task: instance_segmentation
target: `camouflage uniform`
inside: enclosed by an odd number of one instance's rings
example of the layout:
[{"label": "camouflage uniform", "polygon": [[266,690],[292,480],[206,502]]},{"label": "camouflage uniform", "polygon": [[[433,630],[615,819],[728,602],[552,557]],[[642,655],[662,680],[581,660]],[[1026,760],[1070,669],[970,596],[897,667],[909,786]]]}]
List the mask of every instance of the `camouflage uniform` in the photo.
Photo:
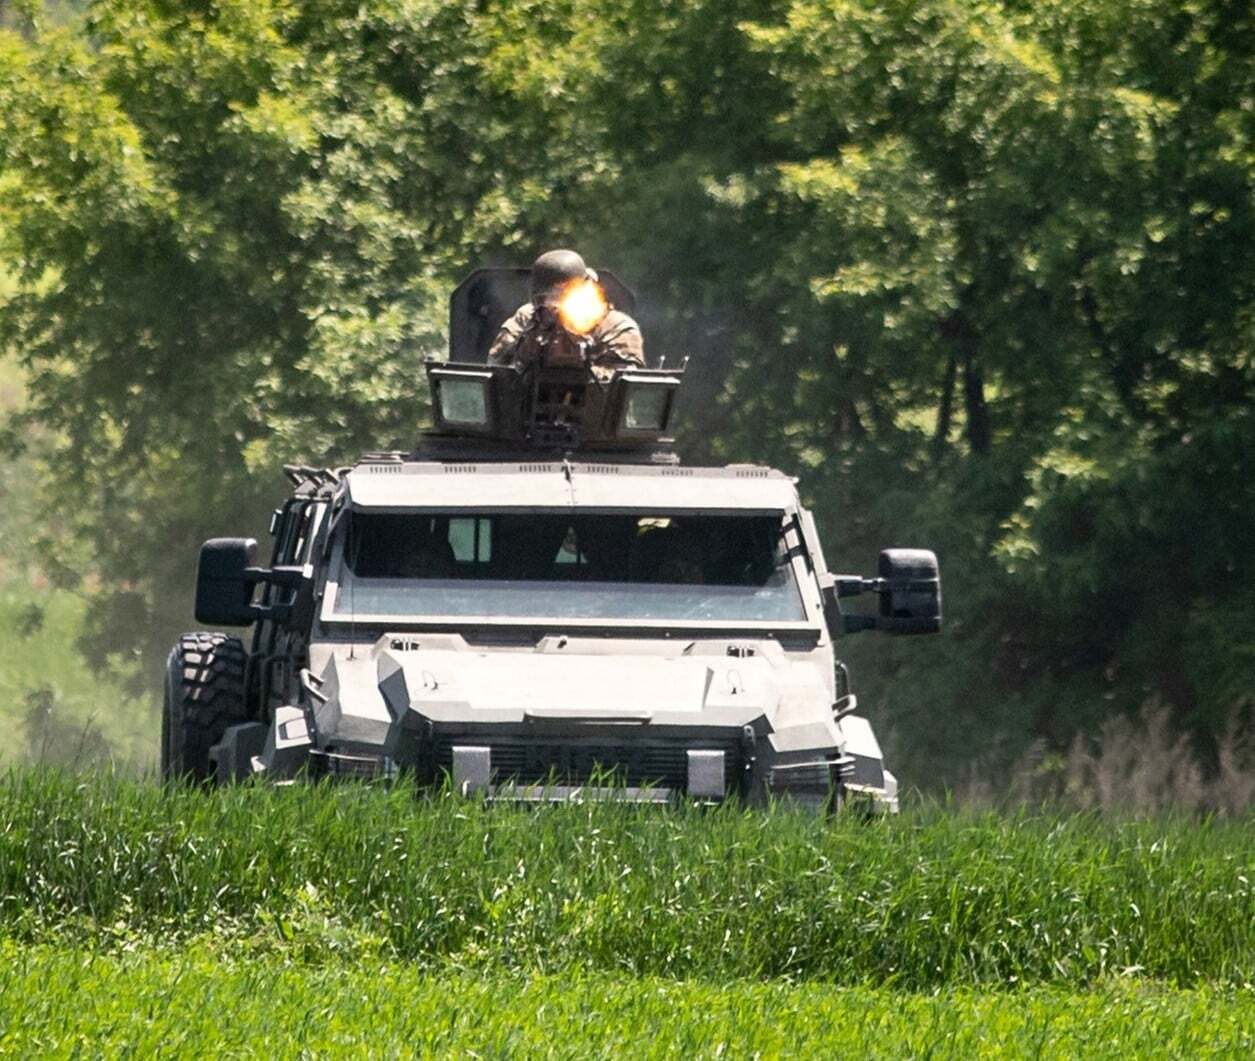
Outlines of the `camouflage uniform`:
[{"label": "camouflage uniform", "polygon": [[489,352],[489,363],[529,365],[541,360],[548,365],[577,367],[585,363],[597,379],[608,379],[616,368],[643,367],[645,363],[641,333],[635,321],[625,313],[612,309],[587,336],[572,336],[555,321],[547,327],[537,323],[535,305],[529,302],[520,307],[501,327]]}]

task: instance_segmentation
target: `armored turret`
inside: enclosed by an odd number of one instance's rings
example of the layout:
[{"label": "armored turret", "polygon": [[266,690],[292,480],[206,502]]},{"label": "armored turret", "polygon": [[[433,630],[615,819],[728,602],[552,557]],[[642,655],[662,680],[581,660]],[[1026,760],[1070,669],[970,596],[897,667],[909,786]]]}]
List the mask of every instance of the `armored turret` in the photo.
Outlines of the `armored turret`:
[{"label": "armored turret", "polygon": [[[587,367],[567,364],[491,364],[487,353],[502,324],[528,296],[528,269],[487,268],[476,270],[454,290],[450,305],[450,360],[426,363],[435,429],[424,434],[419,447],[424,452],[470,449],[483,456],[531,451],[593,452],[631,462],[675,463],[669,433],[676,398],[685,369],[628,367],[597,375]],[[599,283],[610,303],[628,313],[634,311],[634,294],[609,271],[598,270]]]}]

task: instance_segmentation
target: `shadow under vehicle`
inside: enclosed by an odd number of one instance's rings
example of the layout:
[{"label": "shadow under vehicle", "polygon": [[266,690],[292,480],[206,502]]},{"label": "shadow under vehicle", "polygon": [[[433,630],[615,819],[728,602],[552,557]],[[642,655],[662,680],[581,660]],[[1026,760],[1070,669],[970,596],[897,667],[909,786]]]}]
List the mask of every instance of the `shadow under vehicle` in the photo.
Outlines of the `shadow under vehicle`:
[{"label": "shadow under vehicle", "polygon": [[[450,779],[458,791],[491,799],[554,800],[606,795],[635,800],[764,801],[781,795],[818,808],[855,798],[881,811],[897,809],[897,785],[833,647],[839,637],[862,629],[914,635],[940,631],[941,599],[936,557],[926,550],[886,549],[874,578],[832,574],[791,476],[758,465],[687,467],[675,455],[668,432],[685,368],[619,368],[606,380],[580,369],[488,364],[485,353],[500,322],[525,295],[525,270],[477,270],[452,295],[450,360],[427,363],[435,424],[412,452],[368,453],[349,469],[286,468],[294,490],[272,516],[270,564],[260,567],[254,539],[213,539],[202,547],[196,587],[196,619],[211,626],[250,626],[249,642],[218,632],[187,633],[170,654],[163,716],[162,773],[224,782],[259,775],[283,781],[299,776],[388,777],[405,771],[427,786]],[[614,304],[631,312],[632,294],[603,270],[601,280]],[[841,602],[866,591],[880,598],[874,613],[848,613]]]}]

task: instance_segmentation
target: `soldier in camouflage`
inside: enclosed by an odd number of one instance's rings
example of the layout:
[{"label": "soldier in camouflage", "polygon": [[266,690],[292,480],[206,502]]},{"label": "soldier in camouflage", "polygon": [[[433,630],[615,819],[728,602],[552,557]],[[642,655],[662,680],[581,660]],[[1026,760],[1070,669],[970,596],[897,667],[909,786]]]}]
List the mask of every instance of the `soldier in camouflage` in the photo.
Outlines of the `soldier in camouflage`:
[{"label": "soldier in camouflage", "polygon": [[499,364],[574,366],[585,365],[597,379],[608,379],[616,369],[645,366],[641,329],[630,316],[607,305],[595,272],[587,267],[582,257],[572,250],[552,250],[538,257],[531,268],[531,301],[520,307],[502,326],[489,351],[489,362]]}]

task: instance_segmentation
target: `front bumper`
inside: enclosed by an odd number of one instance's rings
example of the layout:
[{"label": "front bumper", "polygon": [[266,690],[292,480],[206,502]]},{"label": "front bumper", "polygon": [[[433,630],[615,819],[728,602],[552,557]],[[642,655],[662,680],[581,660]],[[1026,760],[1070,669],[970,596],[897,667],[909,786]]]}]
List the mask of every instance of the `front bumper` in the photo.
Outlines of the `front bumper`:
[{"label": "front bumper", "polygon": [[654,803],[685,799],[713,804],[731,798],[753,805],[780,798],[818,809],[834,807],[850,799],[876,812],[896,810],[896,782],[885,769],[865,721],[861,729],[845,719],[845,741],[828,742],[826,726],[789,731],[785,740],[761,714],[748,724],[657,724],[647,718],[619,719],[538,715],[524,721],[439,720],[409,711],[403,725],[389,726],[384,740],[345,740],[341,733],[317,730],[306,710],[293,706],[279,708],[270,727],[255,723],[233,728],[214,751],[222,780],[262,774],[280,782],[297,776],[388,779],[403,771],[425,788],[449,783],[461,794],[518,802],[552,802],[599,798]]}]

